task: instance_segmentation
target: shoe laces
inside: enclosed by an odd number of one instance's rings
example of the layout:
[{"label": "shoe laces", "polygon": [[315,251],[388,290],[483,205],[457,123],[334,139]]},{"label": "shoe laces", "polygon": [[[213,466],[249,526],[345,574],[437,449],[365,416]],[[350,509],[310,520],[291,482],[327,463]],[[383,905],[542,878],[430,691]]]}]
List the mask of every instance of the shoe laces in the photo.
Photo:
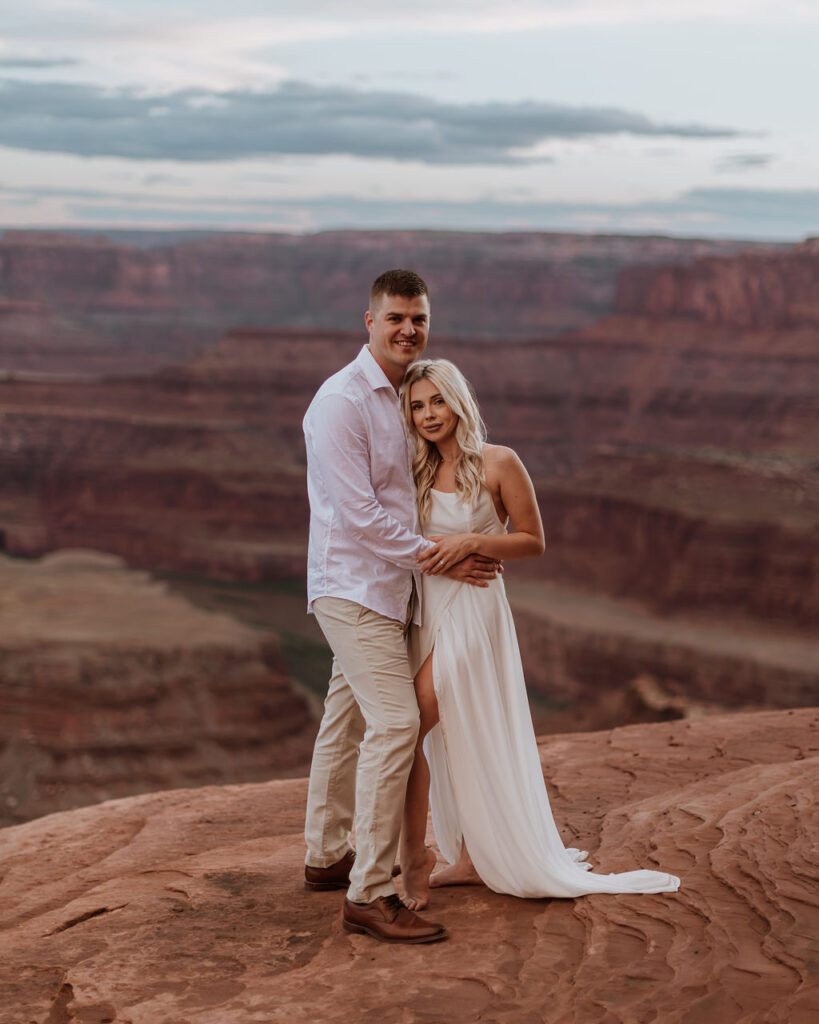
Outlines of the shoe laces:
[{"label": "shoe laces", "polygon": [[392,912],[394,917],[403,909],[405,909],[397,893],[393,893],[384,897],[383,898],[383,903],[386,909]]}]

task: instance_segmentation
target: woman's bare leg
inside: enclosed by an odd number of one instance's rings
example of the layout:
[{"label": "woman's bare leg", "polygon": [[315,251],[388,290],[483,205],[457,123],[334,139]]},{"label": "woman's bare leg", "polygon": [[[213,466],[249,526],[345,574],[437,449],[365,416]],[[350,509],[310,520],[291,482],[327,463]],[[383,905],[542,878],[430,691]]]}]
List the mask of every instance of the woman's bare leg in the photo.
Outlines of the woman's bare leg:
[{"label": "woman's bare leg", "polygon": [[439,887],[452,885],[483,884],[481,879],[471,861],[465,841],[462,839],[461,851],[458,861],[454,864],[448,865],[443,869],[432,874],[429,881],[430,887]]},{"label": "woman's bare leg", "polygon": [[413,766],[408,780],[400,845],[400,860],[404,893],[403,902],[409,909],[417,911],[426,907],[429,901],[429,879],[436,862],[435,854],[425,846],[429,799],[430,774],[428,764],[423,751],[423,739],[439,720],[438,704],[433,685],[431,653],[421,667],[414,681],[420,716],[420,727]]}]

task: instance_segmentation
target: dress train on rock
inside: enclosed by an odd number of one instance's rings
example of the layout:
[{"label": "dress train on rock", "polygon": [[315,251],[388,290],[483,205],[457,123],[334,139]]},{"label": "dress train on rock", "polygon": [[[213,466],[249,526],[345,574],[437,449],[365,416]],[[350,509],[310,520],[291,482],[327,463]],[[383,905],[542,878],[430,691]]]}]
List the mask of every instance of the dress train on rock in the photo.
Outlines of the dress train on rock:
[{"label": "dress train on rock", "polygon": [[[541,767],[527,698],[515,628],[502,577],[495,578],[486,589],[458,583],[441,576],[424,576],[422,586],[423,626],[412,628],[410,644],[412,669],[416,671],[432,650],[432,673],[441,722],[427,735],[424,746],[431,773],[430,799],[434,832],[441,852],[451,864],[458,860],[463,836],[477,872],[491,890],[522,897],[574,897],[594,893],[652,893],[676,891],[680,883],[676,876],[651,869],[608,874],[593,873],[585,852],[564,846],[554,822]],[[461,503],[456,494],[432,490],[432,511],[424,533],[434,536],[463,532],[505,533],[489,493],[485,489],[472,509]]]}]

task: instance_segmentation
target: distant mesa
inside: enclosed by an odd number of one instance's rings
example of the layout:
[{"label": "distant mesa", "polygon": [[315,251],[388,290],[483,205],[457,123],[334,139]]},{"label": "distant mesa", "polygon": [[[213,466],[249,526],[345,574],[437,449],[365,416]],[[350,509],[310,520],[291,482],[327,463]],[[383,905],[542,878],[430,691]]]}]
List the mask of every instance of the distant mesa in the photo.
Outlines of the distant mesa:
[{"label": "distant mesa", "polygon": [[[297,327],[360,331],[370,282],[388,266],[411,266],[427,278],[433,291],[435,331],[483,339],[553,335],[587,326],[614,307],[617,273],[633,264],[676,264],[706,255],[729,255],[748,248],[748,243],[644,237],[525,233],[412,232],[327,232],[314,235],[118,232],[103,234],[5,231],[0,238],[0,300],[7,315],[0,315],[0,368],[95,373],[133,373],[189,360],[235,326]],[[772,254],[785,247],[759,244],[751,249]]]},{"label": "distant mesa", "polygon": [[814,238],[794,247],[788,252],[774,254],[746,253],[729,260],[718,258],[701,259],[684,266],[624,268],[619,279],[616,303],[617,312],[663,318],[691,318],[706,324],[745,330],[819,328],[819,248]]}]

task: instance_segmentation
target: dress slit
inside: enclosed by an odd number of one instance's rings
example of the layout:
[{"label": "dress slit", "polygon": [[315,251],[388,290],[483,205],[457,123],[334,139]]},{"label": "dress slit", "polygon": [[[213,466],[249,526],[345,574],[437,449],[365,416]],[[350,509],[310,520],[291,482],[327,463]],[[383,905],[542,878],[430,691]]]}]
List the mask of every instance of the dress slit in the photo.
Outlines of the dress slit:
[{"label": "dress slit", "polygon": [[[447,862],[457,862],[464,837],[477,873],[492,890],[524,897],[573,897],[596,892],[668,892],[678,889],[679,879],[662,871],[642,870],[608,874],[593,873],[584,851],[565,847],[553,819],[531,719],[516,634],[502,577],[496,577],[485,589],[455,582],[441,576],[422,576],[422,625],[411,630],[410,651],[413,674],[432,652],[433,687],[438,702],[439,722],[425,738],[424,748],[431,774],[430,803],[436,841]],[[488,491],[482,490],[473,509],[464,506],[455,494],[433,491],[431,513],[425,532],[429,535],[445,535],[469,530],[486,533],[505,533]]]}]

